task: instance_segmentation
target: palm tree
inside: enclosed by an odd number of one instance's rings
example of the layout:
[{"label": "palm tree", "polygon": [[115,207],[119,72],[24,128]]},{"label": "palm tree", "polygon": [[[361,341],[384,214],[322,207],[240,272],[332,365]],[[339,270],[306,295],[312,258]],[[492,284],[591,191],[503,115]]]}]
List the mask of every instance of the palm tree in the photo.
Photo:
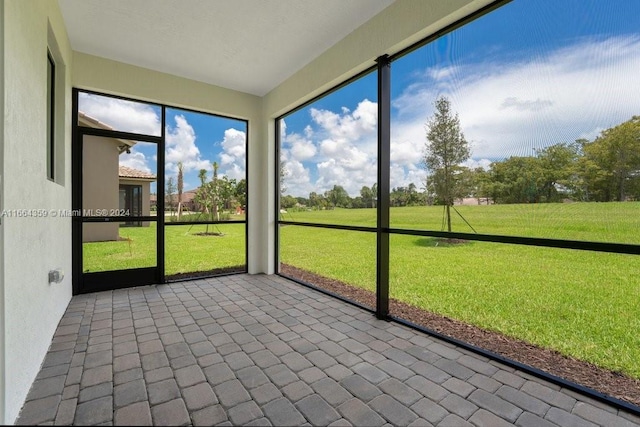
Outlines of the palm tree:
[{"label": "palm tree", "polygon": [[181,220],[182,206],[183,181],[183,166],[182,162],[178,162],[177,188],[178,200],[178,209],[177,213],[179,222]]}]

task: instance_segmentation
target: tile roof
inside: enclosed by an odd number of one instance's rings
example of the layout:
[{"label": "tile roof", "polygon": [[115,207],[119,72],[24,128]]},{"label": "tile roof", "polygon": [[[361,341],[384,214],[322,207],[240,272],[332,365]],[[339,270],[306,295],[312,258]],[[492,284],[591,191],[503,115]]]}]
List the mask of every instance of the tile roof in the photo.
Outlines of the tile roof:
[{"label": "tile roof", "polygon": [[150,173],[142,171],[132,168],[124,166],[119,166],[119,177],[126,178],[150,179],[155,180],[156,176]]}]

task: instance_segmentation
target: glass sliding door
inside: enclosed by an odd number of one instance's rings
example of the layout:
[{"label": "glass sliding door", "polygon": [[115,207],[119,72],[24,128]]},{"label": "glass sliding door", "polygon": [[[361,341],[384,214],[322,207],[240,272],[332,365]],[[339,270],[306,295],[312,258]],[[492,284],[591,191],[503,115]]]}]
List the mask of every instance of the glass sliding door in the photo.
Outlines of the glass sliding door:
[{"label": "glass sliding door", "polygon": [[[140,216],[142,211],[142,185],[126,185],[120,184],[119,189],[119,209],[123,212],[129,212],[134,216]],[[124,224],[126,226],[141,226],[141,222],[133,222],[129,221]]]}]

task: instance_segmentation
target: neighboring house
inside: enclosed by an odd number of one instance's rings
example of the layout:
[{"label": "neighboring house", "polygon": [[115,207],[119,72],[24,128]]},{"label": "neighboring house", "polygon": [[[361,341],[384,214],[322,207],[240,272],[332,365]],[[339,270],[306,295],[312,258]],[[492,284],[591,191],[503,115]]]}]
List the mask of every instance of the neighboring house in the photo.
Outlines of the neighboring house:
[{"label": "neighboring house", "polygon": [[[125,211],[125,215],[136,216],[149,216],[151,207],[150,192],[151,183],[156,181],[156,175],[125,166],[119,166],[119,209]],[[134,222],[121,223],[121,226],[149,226],[149,222]]]},{"label": "neighboring house", "polygon": [[[194,189],[183,192],[182,196],[182,200],[183,210],[187,209],[192,212],[197,211],[200,209],[195,199],[199,188]],[[177,202],[177,195],[176,197],[176,204]]]},{"label": "neighboring house", "polygon": [[[183,211],[197,211],[198,207],[195,198],[198,191],[198,188],[190,190],[184,191],[181,198]],[[177,211],[178,205],[178,196],[177,192],[172,194],[171,201],[166,195],[165,200],[165,209],[169,210],[171,206],[174,211]]]},{"label": "neighboring house", "polygon": [[[198,211],[199,208],[195,200],[198,188],[190,190],[184,191],[182,194],[182,208],[183,212],[189,211],[190,212]],[[169,212],[171,208],[173,211],[177,211],[178,203],[178,196],[177,192],[172,194],[171,204],[168,196],[165,196],[165,210]],[[150,194],[150,206],[155,207],[157,206],[157,194]]]},{"label": "neighboring house", "polygon": [[[83,210],[93,212],[88,215],[101,216],[106,212],[111,216],[138,216],[150,216],[150,184],[156,181],[156,176],[146,172],[120,165],[121,155],[129,152],[136,142],[127,140],[94,136],[84,136],[83,141],[83,164],[92,166],[83,169]],[[83,242],[106,241],[119,240],[119,226],[149,226],[149,222],[127,221],[128,222],[85,223],[83,227]],[[79,124],[85,126],[104,129],[112,128],[79,111]]]},{"label": "neighboring house", "polygon": [[462,199],[458,199],[454,200],[454,205],[459,206],[484,205],[488,205],[493,204],[493,203],[492,199],[488,198],[487,198],[466,197]]}]

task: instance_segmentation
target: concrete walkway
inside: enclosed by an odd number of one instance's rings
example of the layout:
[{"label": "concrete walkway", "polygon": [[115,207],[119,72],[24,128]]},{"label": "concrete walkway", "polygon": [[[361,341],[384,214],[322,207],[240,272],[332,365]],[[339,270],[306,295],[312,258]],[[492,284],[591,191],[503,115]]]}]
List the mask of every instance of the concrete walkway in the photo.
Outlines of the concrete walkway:
[{"label": "concrete walkway", "polygon": [[238,275],[166,285],[143,287],[74,297],[61,321],[41,369],[18,419],[18,424],[137,425],[349,425],[362,426],[403,425],[426,426],[508,425],[529,426],[639,426],[639,418],[393,323],[377,320],[369,313],[276,276]]}]

